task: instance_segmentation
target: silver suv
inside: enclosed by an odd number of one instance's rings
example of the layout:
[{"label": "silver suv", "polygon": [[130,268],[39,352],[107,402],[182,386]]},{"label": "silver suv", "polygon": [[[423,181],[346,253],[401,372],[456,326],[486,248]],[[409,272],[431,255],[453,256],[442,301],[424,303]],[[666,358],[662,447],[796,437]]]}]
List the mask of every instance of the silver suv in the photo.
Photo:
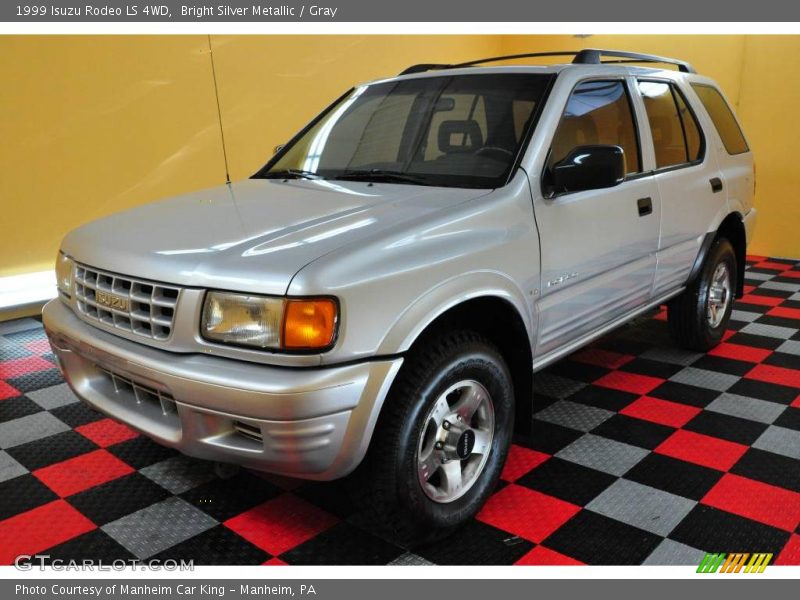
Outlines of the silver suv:
[{"label": "silver suv", "polygon": [[571,53],[572,63],[549,66],[481,66],[491,62],[539,55],[500,57],[456,65],[416,65],[398,76],[354,87],[325,109],[249,179],[129,210],[86,225],[66,235],[57,260],[59,297],[44,308],[44,323],[67,382],[87,404],[188,455],[306,479],[329,480],[348,476],[359,500],[375,511],[400,539],[416,540],[443,533],[474,515],[495,487],[515,430],[525,431],[531,423],[533,373],[640,314],[666,302],[671,330],[678,345],[704,352],[721,341],[735,297],[742,295],[745,250],[755,222],[753,157],[735,117],[715,83],[679,60],[615,51],[585,50]]}]

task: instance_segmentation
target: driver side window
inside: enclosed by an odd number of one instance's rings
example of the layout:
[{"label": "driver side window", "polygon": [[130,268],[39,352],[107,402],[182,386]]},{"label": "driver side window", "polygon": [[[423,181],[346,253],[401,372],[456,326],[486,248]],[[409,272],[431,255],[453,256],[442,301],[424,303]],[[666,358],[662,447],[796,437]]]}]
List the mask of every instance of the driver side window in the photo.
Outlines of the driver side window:
[{"label": "driver side window", "polygon": [[593,80],[578,84],[572,92],[553,139],[548,164],[548,170],[554,165],[563,160],[571,150],[578,146],[599,144],[620,146],[624,152],[626,175],[642,172],[641,167],[638,137],[633,115],[633,111],[624,80],[597,81]]}]

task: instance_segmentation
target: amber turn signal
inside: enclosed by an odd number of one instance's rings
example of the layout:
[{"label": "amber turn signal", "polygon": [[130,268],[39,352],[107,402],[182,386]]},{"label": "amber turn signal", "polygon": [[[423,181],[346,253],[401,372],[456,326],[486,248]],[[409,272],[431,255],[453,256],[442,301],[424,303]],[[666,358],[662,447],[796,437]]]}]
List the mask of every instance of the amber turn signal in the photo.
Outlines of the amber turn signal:
[{"label": "amber turn signal", "polygon": [[321,299],[291,299],[287,300],[284,313],[284,318],[282,346],[287,349],[319,349],[328,347],[333,343],[335,335],[337,318],[337,305],[335,301],[327,298]]}]

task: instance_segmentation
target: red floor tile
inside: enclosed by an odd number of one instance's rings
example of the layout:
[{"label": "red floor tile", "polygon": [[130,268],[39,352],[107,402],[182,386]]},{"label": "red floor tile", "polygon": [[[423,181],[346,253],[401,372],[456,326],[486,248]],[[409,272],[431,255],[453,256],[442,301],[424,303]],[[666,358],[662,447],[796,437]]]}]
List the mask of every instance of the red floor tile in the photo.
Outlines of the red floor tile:
[{"label": "red floor tile", "polygon": [[783,302],[783,298],[753,294],[745,294],[738,302],[749,304],[768,306],[778,306]]},{"label": "red floor tile", "polygon": [[29,351],[38,354],[45,354],[50,353],[52,349],[48,340],[46,339],[40,339],[23,344],[23,347]]},{"label": "red floor tile", "polygon": [[702,411],[702,409],[678,403],[645,396],[644,395],[620,411],[624,415],[676,428],[680,428]]},{"label": "red floor tile", "polygon": [[800,493],[795,492],[740,476],[728,473],[708,492],[701,502],[710,506],[789,531],[793,531],[800,522]]},{"label": "red floor tile", "polygon": [[62,462],[39,469],[32,474],[56,493],[63,497],[68,496],[123,476],[132,473],[134,469],[105,450],[99,449]]},{"label": "red floor tile", "polygon": [[584,563],[563,554],[539,545],[534,548],[517,561],[514,565],[534,565],[557,566],[574,566],[583,565]]},{"label": "red floor tile", "polygon": [[799,395],[792,401],[793,402],[789,405],[796,408],[800,408],[800,395]]},{"label": "red floor tile", "polygon": [[9,379],[22,376],[34,372],[55,368],[54,364],[38,356],[30,356],[28,357],[0,362],[0,379]]},{"label": "red floor tile", "polygon": [[678,459],[715,469],[726,471],[736,463],[747,450],[747,446],[697,433],[682,430],[678,430],[656,448],[655,452]]},{"label": "red floor tile", "polygon": [[501,478],[506,481],[514,481],[527,473],[532,469],[538,466],[548,459],[549,455],[522,447],[517,445],[512,445],[506,462],[501,475]]},{"label": "red floor tile", "polygon": [[19,554],[35,554],[94,529],[95,525],[78,511],[63,500],[56,500],[0,522],[0,564],[11,564]]},{"label": "red floor tile", "polygon": [[766,359],[772,352],[771,350],[725,342],[720,344],[707,353],[710,355],[742,361],[758,363]]},{"label": "red floor tile", "polygon": [[779,307],[774,307],[766,313],[769,316],[784,318],[795,319],[800,319],[800,309],[793,308]]},{"label": "red floor tile", "polygon": [[629,373],[622,371],[614,371],[601,377],[593,383],[595,385],[628,392],[640,394],[646,394],[662,384],[665,380],[658,378],[639,374]]},{"label": "red floor tile", "polygon": [[0,381],[0,400],[4,400],[8,398],[16,397],[21,395],[21,392],[20,392],[4,381]]},{"label": "red floor tile", "polygon": [[104,448],[117,443],[132,439],[138,436],[139,434],[125,425],[109,418],[83,425],[75,428],[76,431],[99,446]]},{"label": "red floor tile", "polygon": [[274,557],[261,564],[268,566],[288,566],[288,563],[287,563],[276,557]]},{"label": "red floor tile", "polygon": [[789,264],[767,261],[761,261],[752,266],[755,268],[764,269],[779,271],[783,271],[791,269],[793,265]]},{"label": "red floor tile", "polygon": [[491,497],[475,518],[483,522],[534,542],[539,543],[560,527],[581,510],[580,507],[536,491],[513,484],[510,484]]},{"label": "red floor tile", "polygon": [[767,256],[757,255],[746,255],[746,262],[753,263],[763,262],[764,261],[768,259],[768,257]]},{"label": "red floor tile", "polygon": [[336,523],[337,519],[328,513],[291,494],[284,494],[226,521],[224,525],[250,542],[273,555],[279,555],[316,536]]},{"label": "red floor tile", "polygon": [[748,294],[755,290],[757,286],[751,285],[744,285],[743,288],[743,292],[744,294]]},{"label": "red floor tile", "polygon": [[635,358],[634,356],[606,350],[598,348],[589,347],[570,356],[571,360],[607,368],[612,369],[617,369]]},{"label": "red floor tile", "polygon": [[800,535],[793,534],[773,563],[776,565],[789,566],[796,566],[800,565]]},{"label": "red floor tile", "polygon": [[780,276],[783,277],[796,278],[800,278],[800,271],[796,270],[788,270],[781,273]]},{"label": "red floor tile", "polygon": [[761,364],[756,366],[744,376],[745,378],[757,380],[791,387],[800,388],[800,370],[798,370],[770,365]]}]

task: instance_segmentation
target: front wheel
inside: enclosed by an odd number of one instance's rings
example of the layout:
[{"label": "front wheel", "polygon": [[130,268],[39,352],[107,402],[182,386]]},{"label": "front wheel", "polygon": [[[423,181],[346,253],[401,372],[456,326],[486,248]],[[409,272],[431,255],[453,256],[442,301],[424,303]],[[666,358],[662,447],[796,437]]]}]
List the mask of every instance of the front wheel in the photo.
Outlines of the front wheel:
[{"label": "front wheel", "polygon": [[698,276],[683,293],[668,304],[668,321],[671,334],[678,344],[688,349],[706,352],[720,343],[727,327],[733,307],[735,284],[737,280],[737,262],[732,246],[726,238],[719,238],[713,244]]},{"label": "front wheel", "polygon": [[392,388],[373,435],[368,455],[360,469],[358,493],[369,500],[369,507],[376,520],[393,539],[407,546],[441,537],[476,514],[495,487],[510,446],[514,420],[514,392],[509,371],[501,355],[489,341],[474,332],[461,331],[448,333],[430,340],[412,352]]}]

